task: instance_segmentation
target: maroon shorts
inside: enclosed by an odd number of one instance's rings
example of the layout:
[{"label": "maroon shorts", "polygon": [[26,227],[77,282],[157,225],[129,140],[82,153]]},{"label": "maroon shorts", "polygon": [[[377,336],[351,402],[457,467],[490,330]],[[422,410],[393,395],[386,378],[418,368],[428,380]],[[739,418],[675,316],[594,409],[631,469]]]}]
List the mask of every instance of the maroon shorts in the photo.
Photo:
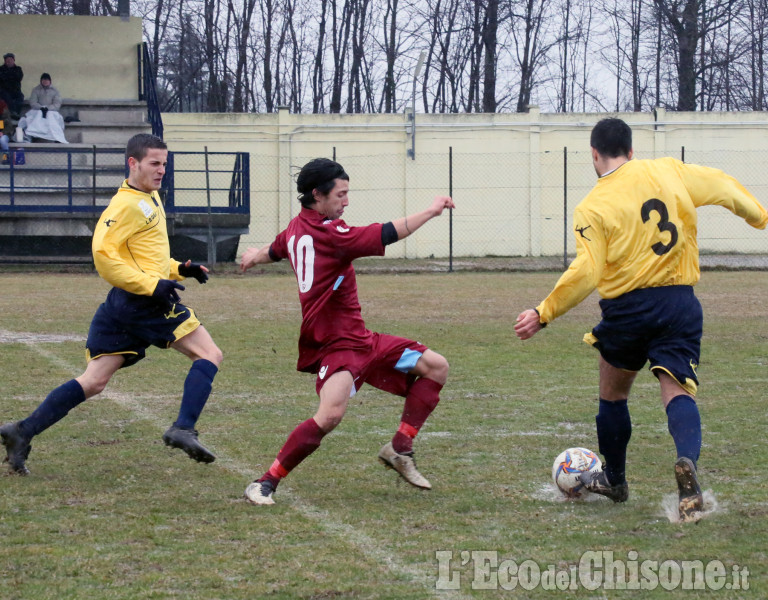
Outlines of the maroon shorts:
[{"label": "maroon shorts", "polygon": [[374,333],[372,347],[369,351],[355,350],[342,350],[329,353],[322,357],[316,380],[316,390],[318,394],[326,381],[337,371],[350,371],[354,380],[355,391],[360,389],[365,382],[381,390],[404,397],[412,382],[416,379],[415,375],[409,374],[418,360],[428,348],[422,344],[405,338],[384,334]]}]

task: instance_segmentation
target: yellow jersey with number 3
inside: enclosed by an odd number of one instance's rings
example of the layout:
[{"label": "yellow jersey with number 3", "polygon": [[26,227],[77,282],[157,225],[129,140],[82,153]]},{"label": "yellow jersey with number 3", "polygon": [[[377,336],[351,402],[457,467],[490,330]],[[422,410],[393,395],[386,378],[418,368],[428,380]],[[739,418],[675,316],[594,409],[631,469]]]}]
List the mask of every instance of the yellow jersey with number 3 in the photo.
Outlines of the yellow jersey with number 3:
[{"label": "yellow jersey with number 3", "polygon": [[166,224],[166,218],[162,203],[157,192],[147,193],[129,186],[126,180],[103,212],[95,228],[92,243],[94,264],[101,277],[113,286],[138,295],[152,295],[159,279],[183,280],[178,271],[179,262],[170,258],[170,248]]},{"label": "yellow jersey with number 3", "polygon": [[542,322],[547,323],[574,307],[596,289],[602,298],[614,298],[635,289],[676,285],[694,285],[700,278],[696,208],[705,205],[721,205],[740,217],[753,227],[763,229],[768,223],[768,212],[737,180],[717,169],[684,163],[671,157],[651,160],[631,160],[602,177],[574,211],[574,231],[577,255],[567,271],[562,275],[551,293],[537,308]]}]

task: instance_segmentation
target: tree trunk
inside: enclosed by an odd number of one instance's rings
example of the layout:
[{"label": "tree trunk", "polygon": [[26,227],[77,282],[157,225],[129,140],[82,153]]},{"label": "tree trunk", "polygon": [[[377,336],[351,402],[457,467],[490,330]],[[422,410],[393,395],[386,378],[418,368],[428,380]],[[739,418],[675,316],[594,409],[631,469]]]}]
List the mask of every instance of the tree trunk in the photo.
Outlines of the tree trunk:
[{"label": "tree trunk", "polygon": [[487,0],[485,29],[483,33],[484,57],[484,71],[483,88],[482,111],[488,113],[492,113],[496,112],[497,105],[496,100],[496,81],[497,41],[498,19],[498,0]]}]

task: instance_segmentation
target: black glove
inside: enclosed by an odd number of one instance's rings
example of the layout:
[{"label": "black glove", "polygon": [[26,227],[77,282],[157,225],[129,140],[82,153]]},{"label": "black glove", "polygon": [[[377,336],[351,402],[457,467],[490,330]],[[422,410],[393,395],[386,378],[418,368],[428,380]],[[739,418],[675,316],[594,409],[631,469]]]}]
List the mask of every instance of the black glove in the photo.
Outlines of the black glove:
[{"label": "black glove", "polygon": [[47,117],[47,113],[49,109],[46,107],[41,107],[41,110],[43,118],[45,118]]},{"label": "black glove", "polygon": [[192,277],[196,279],[199,283],[204,284],[208,279],[208,274],[203,270],[202,265],[193,262],[188,265],[183,263],[179,265],[178,270],[179,274],[185,278]]},{"label": "black glove", "polygon": [[173,303],[180,303],[180,298],[176,290],[183,290],[186,288],[176,281],[167,279],[160,279],[157,284],[151,296]]}]

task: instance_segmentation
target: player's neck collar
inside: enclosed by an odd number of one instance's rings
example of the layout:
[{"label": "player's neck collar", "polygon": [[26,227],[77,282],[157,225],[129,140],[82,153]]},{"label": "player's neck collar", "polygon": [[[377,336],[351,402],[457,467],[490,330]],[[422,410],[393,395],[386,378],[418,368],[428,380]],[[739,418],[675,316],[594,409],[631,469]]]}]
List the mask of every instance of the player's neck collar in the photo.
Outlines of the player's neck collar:
[{"label": "player's neck collar", "polygon": [[601,179],[611,174],[616,171],[628,162],[630,161],[628,160],[618,165],[602,174],[598,177]]},{"label": "player's neck collar", "polygon": [[124,183],[125,186],[129,188],[151,196],[152,192],[153,191],[147,192],[136,187],[130,184],[127,179],[126,179]]}]

